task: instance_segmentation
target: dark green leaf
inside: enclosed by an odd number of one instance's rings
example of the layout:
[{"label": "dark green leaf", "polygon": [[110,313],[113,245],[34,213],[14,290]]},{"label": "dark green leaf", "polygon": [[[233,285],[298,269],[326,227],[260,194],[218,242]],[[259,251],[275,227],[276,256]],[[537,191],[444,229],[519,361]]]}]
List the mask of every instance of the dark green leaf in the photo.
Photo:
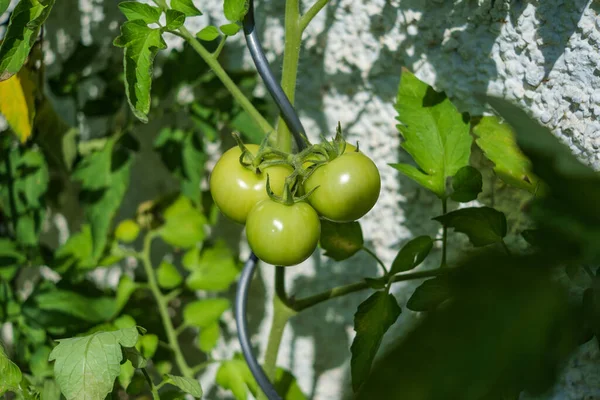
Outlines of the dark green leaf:
[{"label": "dark green leaf", "polygon": [[235,280],[239,272],[236,260],[227,246],[221,242],[217,242],[214,247],[205,249],[200,255],[199,250],[195,248],[190,250],[184,257],[183,262],[184,267],[192,272],[186,280],[186,285],[193,290],[222,291],[227,289]]},{"label": "dark green leaf", "polygon": [[16,243],[8,239],[4,238],[0,238],[0,268],[5,267],[13,266],[17,266],[25,262],[26,258],[24,254],[17,249]]},{"label": "dark green leaf", "polygon": [[356,335],[351,347],[352,356],[351,361],[352,385],[354,392],[358,391],[368,376],[374,359],[380,346],[383,336],[394,323],[400,314],[401,310],[394,296],[383,291],[378,291],[372,295],[359,306],[354,317],[354,328]]},{"label": "dark green leaf", "polygon": [[413,158],[419,168],[408,164],[392,164],[390,165],[443,199],[446,195],[446,179],[455,175],[460,168],[468,165],[472,140],[469,131],[469,123],[465,122],[461,114],[444,94],[438,93],[407,70],[403,68],[398,94],[396,108],[398,112],[399,129],[404,139],[402,146]]},{"label": "dark green leaf", "polygon": [[183,13],[188,17],[199,16],[203,13],[194,5],[192,0],[171,0],[171,9],[179,11]]},{"label": "dark green leaf", "polygon": [[416,288],[413,294],[408,301],[406,307],[413,311],[433,311],[440,304],[451,297],[452,293],[452,288],[450,283],[447,279],[441,278],[435,278],[424,281],[420,286]]},{"label": "dark green leaf", "polygon": [[392,264],[390,273],[395,274],[399,272],[411,270],[420,264],[427,257],[433,246],[433,241],[431,237],[427,236],[419,236],[406,243],[399,252]]},{"label": "dark green leaf", "polygon": [[501,242],[507,233],[507,223],[505,214],[490,207],[482,207],[478,208],[472,207],[453,211],[441,216],[433,218],[448,227],[453,228],[458,232],[466,234],[473,245],[478,247]]},{"label": "dark green leaf", "polygon": [[195,379],[178,376],[168,374],[165,378],[166,382],[177,387],[186,393],[191,395],[196,398],[202,398],[202,389],[199,382]]},{"label": "dark green leaf", "polygon": [[220,35],[218,29],[214,26],[207,26],[200,31],[196,34],[197,38],[204,41],[212,41],[219,37]]},{"label": "dark green leaf", "polygon": [[2,42],[0,45],[0,81],[6,80],[18,72],[25,62],[38,36],[41,26],[44,22],[49,14],[56,0],[20,0],[17,4],[11,15],[10,21]]},{"label": "dark green leaf", "polygon": [[470,166],[464,166],[452,178],[452,184],[453,192],[451,195],[452,200],[459,202],[469,202],[474,200],[477,198],[478,194],[482,192],[483,184],[483,179],[481,173],[476,169]]},{"label": "dark green leaf", "polygon": [[10,0],[0,0],[0,15],[5,13],[4,12],[8,9],[8,7],[10,4]]},{"label": "dark green leaf", "polygon": [[379,290],[385,288],[387,284],[387,280],[379,278],[380,279],[366,278],[365,277],[365,281],[368,286],[372,289]]},{"label": "dark green leaf", "polygon": [[236,23],[232,23],[228,24],[222,25],[219,28],[223,34],[229,36],[233,36],[237,34],[240,30],[241,26]]},{"label": "dark green leaf", "polygon": [[185,20],[185,16],[186,17],[184,13],[179,11],[169,9],[169,10],[166,11],[166,29],[170,30],[174,30],[180,27],[184,24]]},{"label": "dark green leaf", "polygon": [[2,345],[0,343],[0,396],[10,390],[18,390],[22,379],[22,374],[18,366],[11,361],[6,354]]},{"label": "dark green leaf", "polygon": [[183,279],[181,275],[177,269],[174,265],[166,261],[162,261],[157,270],[157,277],[158,283],[162,288],[167,289],[172,289],[178,286],[182,283]]},{"label": "dark green leaf", "polygon": [[228,20],[232,22],[236,22],[241,21],[248,11],[248,0],[224,0],[224,12],[225,16]]},{"label": "dark green leaf", "polygon": [[141,20],[148,24],[154,23],[158,23],[161,13],[161,9],[157,7],[142,3],[139,3],[135,1],[126,1],[118,4],[118,6],[121,11],[129,21],[137,20]]},{"label": "dark green leaf", "polygon": [[216,345],[220,337],[220,330],[218,322],[214,322],[200,330],[197,343],[199,349],[208,354]]},{"label": "dark green leaf", "polygon": [[123,353],[126,359],[130,361],[133,367],[137,369],[142,368],[146,368],[147,364],[147,360],[143,356],[135,347],[122,347]]},{"label": "dark green leaf", "polygon": [[138,20],[125,22],[121,27],[121,35],[114,40],[115,46],[124,47],[124,59],[125,87],[128,100],[133,113],[139,119],[143,122],[148,122],[148,113],[150,109],[150,96],[153,71],[153,61],[158,51],[167,47],[162,37],[160,29],[152,29],[146,26],[145,22]]},{"label": "dark green leaf", "polygon": [[339,261],[349,258],[357,252],[362,249],[364,243],[363,239],[362,230],[359,222],[342,223],[338,223],[322,220],[321,223],[321,230],[320,245],[325,251],[325,255]]},{"label": "dark green leaf", "polygon": [[185,325],[193,326],[201,328],[205,328],[217,322],[225,311],[230,308],[230,304],[229,300],[222,298],[209,298],[211,299],[198,300],[187,304],[183,311],[183,317]]},{"label": "dark green leaf", "polygon": [[165,221],[159,232],[164,241],[175,247],[185,248],[189,248],[204,240],[205,235],[204,228],[207,223],[206,218],[196,209],[188,198],[181,196],[170,205],[165,211],[163,216]]},{"label": "dark green leaf", "polygon": [[77,293],[65,290],[55,290],[36,294],[34,298],[38,308],[43,311],[56,311],[73,316],[82,320],[94,323],[102,322],[108,320],[114,315],[116,307],[115,299],[108,297],[99,297],[95,298],[89,297],[85,297]]},{"label": "dark green leaf", "polygon": [[54,370],[56,379],[66,400],[91,399],[104,399],[113,388],[114,381],[119,374],[120,366],[123,356],[122,347],[133,347],[138,341],[138,331],[136,327],[107,332],[100,332],[87,336],[58,340],[59,344],[54,348],[49,357],[50,362],[55,360]]},{"label": "dark green leaf", "polygon": [[505,182],[513,186],[533,192],[537,189],[538,178],[531,171],[531,162],[523,154],[516,144],[514,132],[508,124],[502,122],[495,116],[483,117],[479,123],[473,128],[473,133],[477,136],[476,143],[482,150],[488,159],[495,164],[494,170],[499,177]]}]

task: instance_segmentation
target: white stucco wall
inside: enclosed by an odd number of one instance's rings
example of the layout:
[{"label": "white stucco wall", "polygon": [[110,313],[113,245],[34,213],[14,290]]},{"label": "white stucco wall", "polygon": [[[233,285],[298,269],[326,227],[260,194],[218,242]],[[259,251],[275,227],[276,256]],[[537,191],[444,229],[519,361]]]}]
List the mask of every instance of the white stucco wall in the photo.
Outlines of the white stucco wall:
[{"label": "white stucco wall", "polygon": [[[388,164],[401,158],[393,104],[402,66],[406,66],[437,89],[445,90],[465,112],[482,113],[471,93],[484,91],[518,101],[553,130],[584,160],[600,169],[600,89],[600,3],[586,0],[362,0],[331,0],[329,4],[307,30],[300,64],[297,106],[310,137],[315,138],[322,132],[331,132],[339,120],[350,140],[360,140],[361,149],[375,160],[382,172],[383,185],[381,200],[362,222],[364,237],[386,263],[390,264],[400,245],[412,236],[427,233],[434,234],[438,226],[429,219],[442,211],[436,199],[396,173]],[[317,400],[337,400],[349,385],[349,347],[353,333],[352,320],[357,306],[368,294],[360,293],[323,304],[295,318],[285,332],[278,364],[292,369],[305,393]],[[116,34],[118,13],[112,0],[80,0],[56,4],[49,26],[51,47],[68,53],[80,38],[84,43],[101,42],[107,45]],[[305,295],[340,284],[351,283],[378,270],[368,257],[358,255],[344,263],[331,263],[327,259],[316,257],[297,267],[288,269],[287,282],[290,291]],[[600,354],[596,342],[590,342],[573,357],[548,399],[600,399]],[[257,18],[264,46],[276,72],[280,69],[283,44],[283,1],[257,1]],[[262,353],[268,335],[273,278],[272,267],[264,266],[253,288],[251,327],[254,341]],[[141,186],[126,199],[126,207],[133,211],[138,202],[152,197],[163,188],[160,174],[152,183],[147,180],[147,172],[158,158],[140,158],[136,173]],[[394,289],[403,312],[393,329],[393,336],[409,328],[418,315],[403,307],[416,284],[397,284]],[[221,0],[196,0],[196,4],[205,12],[205,16],[188,20],[189,29],[196,31],[210,19],[223,24]],[[202,380],[210,398],[225,398],[225,393],[211,391],[215,368],[210,368]],[[220,345],[213,355],[217,358],[228,356],[239,348],[233,339]],[[227,46],[232,63],[244,51],[239,37]],[[168,45],[181,46],[179,38],[171,37]],[[228,313],[225,318],[233,333],[235,325]],[[46,60],[52,62],[58,58],[49,50]],[[249,56],[244,53],[244,64],[250,66]],[[84,121],[81,127],[90,131],[88,121]],[[73,113],[64,102],[65,114]],[[305,9],[313,2],[304,0]]]}]

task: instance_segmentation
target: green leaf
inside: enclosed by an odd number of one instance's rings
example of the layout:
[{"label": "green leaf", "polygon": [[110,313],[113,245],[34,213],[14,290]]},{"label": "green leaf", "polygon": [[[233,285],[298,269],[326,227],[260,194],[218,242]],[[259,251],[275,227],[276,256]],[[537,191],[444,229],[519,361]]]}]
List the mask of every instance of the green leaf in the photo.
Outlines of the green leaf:
[{"label": "green leaf", "polygon": [[351,362],[352,386],[354,391],[358,391],[368,376],[374,359],[380,346],[383,336],[394,323],[400,315],[401,311],[394,296],[383,291],[379,291],[372,294],[369,298],[359,305],[354,317],[354,328],[356,335],[351,347],[351,351],[352,355]]},{"label": "green leaf", "polygon": [[8,239],[4,238],[0,238],[0,268],[4,267],[17,266],[25,262],[26,258],[24,254],[18,250],[16,243]]},{"label": "green leaf", "polygon": [[419,168],[406,164],[390,164],[395,168],[424,187],[432,191],[440,198],[446,197],[445,183],[447,178],[453,176],[461,168],[468,165],[472,140],[469,131],[469,123],[464,121],[463,117],[445,95],[434,91],[431,87],[417,79],[409,70],[403,69],[398,94],[396,108],[398,112],[399,129],[404,139],[402,146],[412,157]]},{"label": "green leaf", "polygon": [[209,327],[208,326],[217,322],[225,311],[230,308],[230,304],[229,300],[222,298],[210,298],[212,299],[199,300],[189,303],[184,307],[183,314],[184,324],[201,328]]},{"label": "green leaf", "polygon": [[206,218],[196,209],[188,198],[181,196],[172,203],[165,211],[163,216],[165,221],[164,225],[160,228],[159,232],[163,240],[172,246],[180,248],[189,248],[204,240],[205,236],[204,228],[207,223]]},{"label": "green leaf", "polygon": [[357,252],[362,249],[364,243],[363,238],[362,230],[359,222],[342,223],[338,223],[322,220],[321,225],[320,245],[325,251],[325,255],[337,261],[345,260],[353,255]]},{"label": "green leaf", "polygon": [[72,234],[66,242],[60,247],[57,250],[51,265],[53,269],[62,274],[66,273],[71,268],[75,268],[79,270],[88,270],[96,267],[92,254],[92,246],[93,248],[91,229],[89,224],[84,224],[79,232]]},{"label": "green leaf", "polygon": [[214,26],[207,26],[198,32],[196,35],[197,38],[204,41],[212,41],[219,37],[220,35],[218,29]]},{"label": "green leaf", "polygon": [[150,97],[153,72],[153,62],[156,55],[159,50],[168,48],[162,37],[160,29],[154,29],[147,27],[143,21],[136,20],[124,23],[121,27],[121,35],[115,39],[114,44],[115,46],[124,48],[124,59],[125,87],[128,100],[132,111],[137,118],[144,123],[148,122],[148,115],[150,108],[151,101]]},{"label": "green leaf", "polygon": [[8,8],[10,4],[10,0],[0,0],[0,15],[4,13]]},{"label": "green leaf", "polygon": [[22,378],[22,374],[18,366],[11,361],[6,354],[2,345],[0,343],[0,396],[10,390],[19,390]]},{"label": "green leaf", "polygon": [[375,279],[371,278],[365,278],[365,282],[368,286],[369,288],[377,290],[384,289],[387,285],[387,281],[386,279],[378,278]]},{"label": "green leaf", "polygon": [[186,18],[185,13],[170,9],[166,11],[166,29],[170,30],[174,30],[180,27],[184,24]]},{"label": "green leaf", "polygon": [[129,300],[129,299],[138,286],[128,275],[123,274],[119,281],[117,288],[115,299],[115,308],[113,316],[117,315],[125,306]]},{"label": "green leaf", "polygon": [[437,277],[437,278],[427,280],[417,287],[412,295],[409,299],[406,306],[409,309],[413,311],[433,311],[440,304],[451,297],[452,293],[452,288],[450,282],[446,279]]},{"label": "green leaf", "polygon": [[132,366],[137,369],[142,368],[146,368],[147,364],[147,360],[143,356],[135,347],[122,347],[123,353],[126,359],[131,362]]},{"label": "green leaf", "polygon": [[42,346],[37,348],[30,358],[29,363],[30,370],[33,375],[38,378],[44,378],[53,376],[52,367],[49,363],[48,358],[51,351],[51,348],[47,346]]},{"label": "green leaf", "polygon": [[452,184],[453,192],[451,195],[451,199],[458,202],[469,202],[474,200],[477,198],[478,194],[482,192],[483,184],[483,179],[481,174],[477,169],[470,166],[465,166],[458,171],[452,178]]},{"label": "green leaf", "polygon": [[11,15],[10,21],[2,42],[0,45],[0,81],[6,80],[18,72],[25,62],[38,36],[41,26],[48,16],[56,0],[20,0],[17,4]]},{"label": "green leaf", "polygon": [[225,389],[231,390],[236,400],[246,400],[248,391],[254,393],[258,390],[258,386],[245,362],[238,358],[222,362],[216,374],[216,383]]},{"label": "green leaf", "polygon": [[288,371],[281,368],[277,368],[275,381],[274,385],[277,392],[281,394],[284,400],[307,400],[308,398],[301,390],[298,384],[296,379],[291,372]]},{"label": "green leaf", "polygon": [[229,24],[221,25],[219,28],[224,35],[229,36],[233,36],[237,34],[240,31],[241,27],[239,24],[235,23],[231,23]]},{"label": "green leaf", "polygon": [[495,243],[500,243],[507,234],[507,223],[505,214],[490,207],[472,207],[453,211],[441,216],[433,218],[448,227],[453,228],[458,232],[466,234],[473,245],[477,247],[484,246]]},{"label": "green leaf", "polygon": [[142,20],[145,24],[158,23],[162,12],[160,8],[143,3],[139,3],[135,1],[126,1],[118,4],[119,9],[125,16],[129,21],[138,20]]},{"label": "green leaf", "polygon": [[473,132],[477,137],[476,142],[487,158],[495,164],[494,169],[499,178],[508,184],[534,193],[537,187],[538,179],[531,171],[531,162],[521,151],[517,145],[514,132],[508,123],[504,123],[498,118],[494,116],[482,117],[480,122],[473,128]]},{"label": "green leaf", "polygon": [[184,256],[183,263],[184,267],[191,271],[186,281],[186,285],[193,290],[222,291],[227,289],[235,280],[239,272],[236,260],[227,246],[222,242],[217,242],[214,247],[205,249],[201,255],[198,249],[192,249]]},{"label": "green leaf", "polygon": [[83,189],[91,191],[104,189],[110,185],[111,165],[112,155],[114,147],[114,140],[108,140],[104,146],[99,150],[91,153],[83,158],[77,165],[72,174],[74,180],[80,181]]},{"label": "green leaf", "polygon": [[139,338],[138,346],[144,358],[151,358],[155,353],[157,349],[159,340],[157,335],[153,334],[146,334]]},{"label": "green leaf", "polygon": [[433,247],[433,241],[431,237],[427,236],[420,236],[411,240],[404,245],[397,255],[392,264],[390,274],[395,274],[399,272],[411,270],[423,262]]},{"label": "green leaf", "polygon": [[236,22],[241,21],[248,11],[249,4],[247,0],[224,0],[224,12],[225,16],[229,21]]},{"label": "green leaf", "polygon": [[57,289],[52,291],[44,292],[35,295],[34,299],[39,309],[43,311],[56,311],[73,316],[79,319],[93,323],[102,322],[108,320],[114,315],[116,307],[116,303],[114,299],[110,297],[96,297],[98,298],[87,297],[71,291]]},{"label": "green leaf", "polygon": [[188,17],[199,16],[203,13],[194,5],[192,0],[171,0],[171,9],[179,11],[183,13]]},{"label": "green leaf", "polygon": [[197,343],[199,349],[205,353],[209,353],[217,344],[220,337],[220,330],[218,322],[214,322],[200,330]]},{"label": "green leaf", "polygon": [[177,387],[186,393],[191,395],[196,398],[201,398],[203,393],[199,382],[195,379],[178,376],[167,374],[164,381]]},{"label": "green leaf", "polygon": [[58,340],[59,344],[54,348],[49,357],[50,362],[55,360],[54,370],[56,379],[66,400],[102,400],[112,391],[114,382],[120,371],[120,366],[123,356],[122,347],[133,347],[138,341],[138,331],[136,327],[131,328],[108,332],[100,332],[87,336]]},{"label": "green leaf", "polygon": [[173,264],[166,261],[162,261],[157,270],[157,278],[159,286],[165,289],[172,289],[178,286],[182,283],[183,279],[181,275],[177,269]]},{"label": "green leaf", "polygon": [[189,198],[197,205],[200,203],[201,193],[201,183],[204,173],[204,164],[206,160],[201,140],[196,132],[176,129],[164,128],[160,132],[154,143],[154,147],[159,153],[163,162],[167,168],[181,183],[181,193]]}]

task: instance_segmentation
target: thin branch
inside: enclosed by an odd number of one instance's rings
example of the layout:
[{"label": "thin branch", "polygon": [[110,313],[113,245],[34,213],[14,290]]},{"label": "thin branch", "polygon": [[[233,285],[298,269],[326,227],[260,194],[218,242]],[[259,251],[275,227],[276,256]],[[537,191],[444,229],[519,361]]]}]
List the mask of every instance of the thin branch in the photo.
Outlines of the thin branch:
[{"label": "thin branch", "polygon": [[300,19],[300,32],[304,31],[313,19],[319,12],[320,10],[324,8],[327,4],[329,0],[318,0]]},{"label": "thin branch", "polygon": [[364,246],[362,248],[363,252],[364,251],[368,254],[373,258],[374,258],[379,265],[382,269],[384,273],[384,275],[387,275],[388,274],[388,270],[385,265],[379,257],[371,250]]}]

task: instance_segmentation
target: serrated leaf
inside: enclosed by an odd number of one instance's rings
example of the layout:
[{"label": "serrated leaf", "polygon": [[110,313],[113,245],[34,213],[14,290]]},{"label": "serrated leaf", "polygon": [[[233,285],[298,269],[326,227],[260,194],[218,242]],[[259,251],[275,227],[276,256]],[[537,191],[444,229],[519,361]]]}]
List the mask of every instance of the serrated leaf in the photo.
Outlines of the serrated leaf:
[{"label": "serrated leaf", "polygon": [[228,20],[232,22],[236,22],[241,21],[248,11],[249,4],[247,0],[224,0],[224,12],[225,16]]},{"label": "serrated leaf", "polygon": [[205,353],[209,353],[217,344],[220,337],[220,330],[218,322],[214,322],[200,330],[197,340],[197,344],[199,349]]},{"label": "serrated leaf", "polygon": [[39,309],[43,311],[57,311],[75,317],[84,321],[95,323],[102,322],[108,320],[114,315],[116,307],[116,303],[114,299],[110,297],[86,297],[78,293],[59,289],[35,294],[34,299]]},{"label": "serrated leaf", "polygon": [[153,62],[156,55],[159,50],[168,48],[162,37],[160,30],[147,27],[143,21],[136,20],[124,23],[121,27],[121,35],[115,39],[114,44],[116,46],[124,48],[124,58],[125,88],[129,104],[134,115],[144,123],[148,122],[148,114],[150,109],[151,99],[151,86],[153,74]]},{"label": "serrated leaf", "polygon": [[432,311],[440,304],[452,296],[452,288],[449,281],[443,278],[435,278],[427,280],[417,287],[412,295],[409,299],[406,306],[409,309],[413,311]]},{"label": "serrated leaf", "polygon": [[178,376],[167,374],[165,381],[170,384],[175,386],[196,398],[201,398],[203,393],[199,382],[195,379]]},{"label": "serrated leaf", "polygon": [[192,0],[171,0],[171,9],[179,11],[183,13],[188,17],[199,16],[203,13],[194,5]]},{"label": "serrated leaf", "polygon": [[222,25],[219,28],[224,35],[229,36],[233,36],[237,34],[240,30],[241,26],[236,23],[232,23],[228,24]]},{"label": "serrated leaf", "polygon": [[482,192],[483,184],[483,179],[481,174],[477,169],[470,166],[465,166],[458,171],[452,178],[452,184],[453,192],[451,195],[451,199],[458,202],[469,202],[474,200],[477,198],[478,194]]},{"label": "serrated leaf", "polygon": [[170,289],[174,288],[178,286],[183,282],[183,278],[177,269],[173,264],[166,261],[162,261],[157,270],[157,279],[159,286],[165,289]]},{"label": "serrated leaf", "polygon": [[204,228],[207,223],[206,218],[196,209],[188,198],[180,196],[165,211],[163,216],[165,221],[164,225],[160,228],[159,232],[163,240],[174,247],[185,248],[189,248],[204,240],[205,235]]},{"label": "serrated leaf", "polygon": [[207,26],[198,32],[196,35],[197,38],[204,41],[212,41],[214,40],[220,36],[219,31],[215,26]]},{"label": "serrated leaf", "polygon": [[186,325],[202,328],[208,327],[208,326],[217,322],[225,311],[230,308],[230,303],[228,299],[220,298],[213,298],[209,299],[199,300],[187,304],[184,308],[183,313],[183,318]]},{"label": "serrated leaf", "polygon": [[0,81],[6,80],[18,72],[25,62],[44,22],[49,14],[54,4],[55,0],[20,0],[17,4],[11,15],[10,21],[2,42],[0,45]]},{"label": "serrated leaf", "polygon": [[368,376],[371,366],[379,348],[384,335],[397,319],[401,311],[394,296],[384,291],[380,291],[373,293],[369,298],[359,305],[354,317],[354,328],[356,334],[351,347],[352,356],[351,361],[352,386],[354,391],[358,391]]},{"label": "serrated leaf", "polygon": [[19,138],[22,143],[26,142],[31,135],[35,113],[35,84],[31,79],[31,75],[28,70],[24,68],[15,75],[6,80],[0,82],[0,112],[5,118],[10,127]]},{"label": "serrated leaf", "polygon": [[469,123],[464,121],[462,116],[444,94],[438,93],[407,70],[403,68],[398,94],[396,108],[399,114],[397,118],[400,123],[398,127],[404,139],[402,146],[412,157],[419,168],[406,164],[390,164],[395,168],[421,185],[435,193],[438,197],[442,198],[446,197],[445,184],[447,178],[453,176],[461,168],[468,165],[472,140],[469,131]]},{"label": "serrated leaf", "polygon": [[236,279],[239,272],[235,258],[228,247],[222,242],[217,242],[214,247],[205,249],[200,255],[200,250],[193,248],[184,255],[183,264],[185,268],[191,271],[191,273],[186,280],[186,285],[193,290],[222,291],[227,289]]},{"label": "serrated leaf", "polygon": [[123,356],[122,347],[134,347],[138,339],[138,331],[136,327],[107,332],[100,332],[87,336],[58,340],[59,344],[54,348],[49,357],[50,362],[55,360],[54,370],[56,379],[66,400],[103,400],[113,387],[114,381],[119,374],[120,366]]},{"label": "serrated leaf", "polygon": [[533,192],[536,190],[538,179],[531,171],[531,162],[521,151],[517,145],[514,132],[508,123],[503,123],[497,116],[486,116],[473,128],[473,132],[477,137],[476,142],[487,158],[495,164],[494,170],[500,179],[513,186]]},{"label": "serrated leaf", "polygon": [[399,272],[411,270],[420,264],[427,257],[433,246],[433,241],[431,237],[427,236],[419,236],[406,243],[398,253],[392,264],[390,274],[395,274]]},{"label": "serrated leaf", "polygon": [[184,24],[186,15],[182,12],[170,9],[166,11],[166,29],[170,30],[174,30],[180,27]]},{"label": "serrated leaf", "polygon": [[345,260],[353,255],[357,252],[362,249],[364,243],[361,226],[359,222],[341,223],[337,223],[325,220],[321,220],[321,227],[320,245],[325,251],[325,255],[332,258],[337,261]]},{"label": "serrated leaf", "polygon": [[129,21],[138,20],[142,20],[145,24],[158,23],[161,13],[162,13],[160,8],[147,4],[141,3],[134,1],[126,1],[118,4],[119,9],[125,16]]},{"label": "serrated leaf", "polygon": [[22,379],[22,374],[18,366],[11,361],[6,354],[2,345],[0,343],[0,396],[10,390],[18,390]]},{"label": "serrated leaf", "polygon": [[507,233],[507,223],[505,214],[490,207],[471,207],[453,211],[441,216],[433,218],[448,227],[454,228],[458,232],[466,234],[473,245],[478,247],[501,242]]}]

